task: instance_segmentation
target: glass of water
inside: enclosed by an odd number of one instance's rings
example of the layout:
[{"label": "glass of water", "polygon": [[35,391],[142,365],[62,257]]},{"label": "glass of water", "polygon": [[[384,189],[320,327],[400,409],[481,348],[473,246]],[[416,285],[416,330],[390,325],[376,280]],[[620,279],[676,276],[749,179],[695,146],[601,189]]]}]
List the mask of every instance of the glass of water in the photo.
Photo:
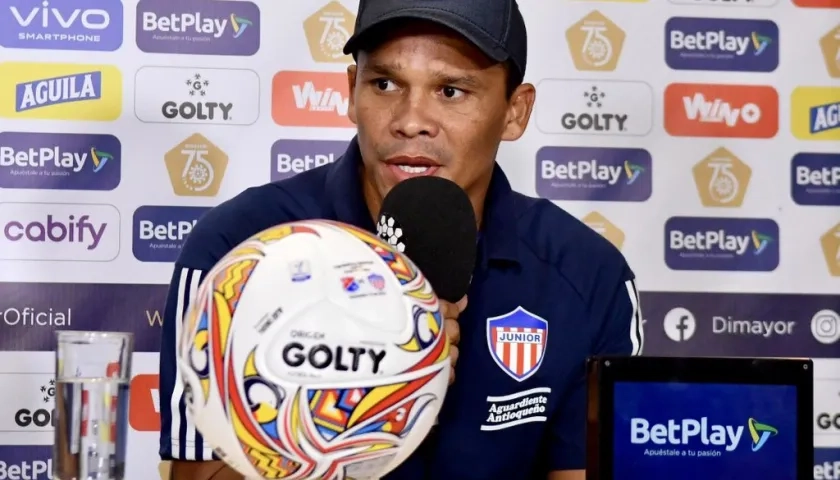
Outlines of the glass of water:
[{"label": "glass of water", "polygon": [[124,479],[128,418],[129,383],[131,376],[131,358],[133,351],[133,335],[129,333],[110,332],[58,331],[57,335],[55,412],[56,418],[53,463],[53,480],[120,480]]}]

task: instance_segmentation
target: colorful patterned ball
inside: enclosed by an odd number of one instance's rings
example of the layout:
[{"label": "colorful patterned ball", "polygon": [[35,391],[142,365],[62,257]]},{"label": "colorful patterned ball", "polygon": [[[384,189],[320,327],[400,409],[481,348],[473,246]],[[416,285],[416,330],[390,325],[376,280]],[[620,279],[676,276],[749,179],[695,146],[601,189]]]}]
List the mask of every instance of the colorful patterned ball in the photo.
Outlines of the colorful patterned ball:
[{"label": "colorful patterned ball", "polygon": [[405,460],[423,440],[433,424],[444,399],[450,374],[449,349],[436,295],[420,271],[407,258],[373,234],[345,224],[318,220],[288,223],[261,232],[233,249],[205,276],[188,311],[179,346],[179,364],[185,386],[189,414],[206,441],[213,445],[217,455],[247,478],[353,480],[379,478]]}]

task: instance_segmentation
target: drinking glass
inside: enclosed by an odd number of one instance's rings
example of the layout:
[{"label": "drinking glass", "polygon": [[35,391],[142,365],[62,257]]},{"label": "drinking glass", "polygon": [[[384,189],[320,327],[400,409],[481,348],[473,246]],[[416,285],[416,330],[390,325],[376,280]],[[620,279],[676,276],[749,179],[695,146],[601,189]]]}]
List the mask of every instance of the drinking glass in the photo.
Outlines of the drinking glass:
[{"label": "drinking glass", "polygon": [[55,406],[56,418],[53,463],[53,480],[123,480],[125,471],[126,441],[128,430],[128,405],[133,347],[133,337],[132,333],[80,331],[57,331]]}]

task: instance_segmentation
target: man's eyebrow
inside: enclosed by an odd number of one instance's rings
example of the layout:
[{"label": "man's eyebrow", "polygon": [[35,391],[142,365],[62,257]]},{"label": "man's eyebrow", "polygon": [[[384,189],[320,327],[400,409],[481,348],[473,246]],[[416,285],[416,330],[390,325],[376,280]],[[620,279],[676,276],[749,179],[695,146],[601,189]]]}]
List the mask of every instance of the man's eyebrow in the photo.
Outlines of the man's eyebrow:
[{"label": "man's eyebrow", "polygon": [[[443,85],[451,85],[476,88],[483,84],[476,76],[469,74],[457,74],[442,72],[432,72],[432,75],[436,78],[437,82]],[[363,73],[379,75],[386,77],[390,77],[397,76],[397,73],[403,68],[397,64],[375,63],[366,63],[362,68]]]}]

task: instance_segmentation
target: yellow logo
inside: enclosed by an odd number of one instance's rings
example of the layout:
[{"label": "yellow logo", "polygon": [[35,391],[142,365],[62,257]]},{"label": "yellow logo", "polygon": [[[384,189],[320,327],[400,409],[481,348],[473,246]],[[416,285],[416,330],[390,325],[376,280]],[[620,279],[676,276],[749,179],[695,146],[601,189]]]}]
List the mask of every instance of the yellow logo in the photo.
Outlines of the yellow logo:
[{"label": "yellow logo", "polygon": [[347,63],[352,62],[352,56],[343,54],[343,47],[352,34],[356,18],[354,14],[346,8],[338,1],[332,1],[314,13],[304,21],[304,29],[311,55],[316,62]]},{"label": "yellow logo", "polygon": [[165,162],[173,189],[175,194],[181,196],[215,196],[218,192],[224,176],[228,162],[228,157],[224,152],[200,134],[194,134],[165,154]]},{"label": "yellow logo", "polygon": [[0,117],[16,119],[40,119],[106,121],[113,121],[121,115],[122,93],[122,80],[120,71],[115,67],[107,65],[11,62],[0,63]]},{"label": "yellow logo", "polygon": [[621,250],[625,240],[625,236],[624,232],[612,223],[597,211],[593,211],[582,218],[582,222],[611,242],[615,247]]},{"label": "yellow logo", "polygon": [[592,12],[566,30],[567,43],[576,69],[582,71],[612,71],[616,69],[626,36],[625,32],[608,18],[596,10]]},{"label": "yellow logo", "polygon": [[840,223],[838,223],[823,235],[820,239],[821,245],[830,275],[840,277]]},{"label": "yellow logo", "polygon": [[839,24],[823,36],[820,40],[820,44],[822,52],[829,75],[834,78],[840,78],[840,24]]},{"label": "yellow logo", "polygon": [[741,207],[751,178],[751,168],[728,150],[722,146],[693,166],[693,177],[702,205],[706,207]]},{"label": "yellow logo", "polygon": [[840,140],[840,88],[822,87],[798,87],[792,92],[791,103],[791,127],[793,135],[798,139],[807,140],[821,140],[836,141]]}]

